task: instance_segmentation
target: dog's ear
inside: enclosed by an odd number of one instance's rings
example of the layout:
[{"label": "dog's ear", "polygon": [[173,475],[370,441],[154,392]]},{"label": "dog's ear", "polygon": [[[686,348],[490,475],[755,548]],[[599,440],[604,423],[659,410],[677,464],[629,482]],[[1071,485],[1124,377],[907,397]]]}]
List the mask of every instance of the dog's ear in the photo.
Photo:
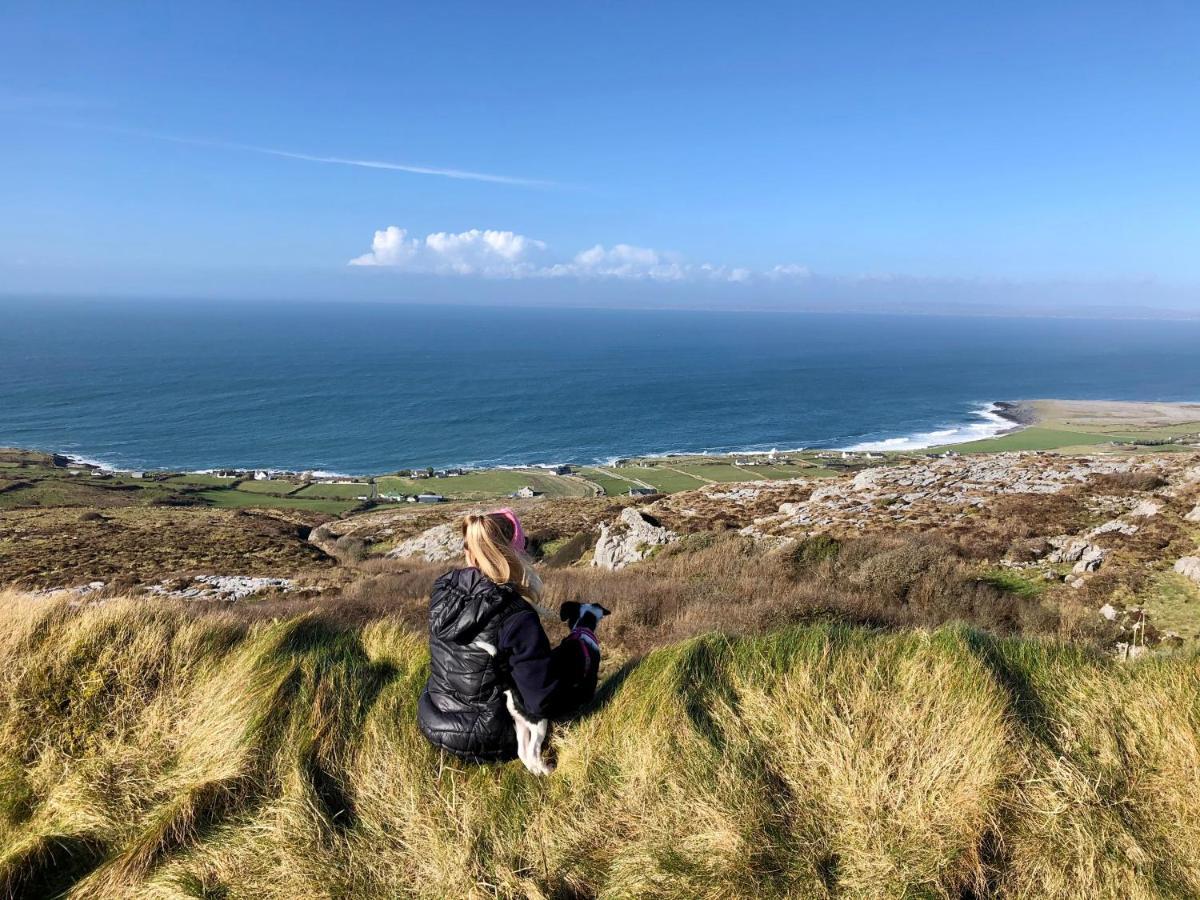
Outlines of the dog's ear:
[{"label": "dog's ear", "polygon": [[599,604],[592,604],[599,609],[604,616],[608,616],[612,614],[608,609]]},{"label": "dog's ear", "polygon": [[562,604],[559,611],[560,619],[568,624],[578,619],[581,607],[580,603],[573,601],[569,601]]}]

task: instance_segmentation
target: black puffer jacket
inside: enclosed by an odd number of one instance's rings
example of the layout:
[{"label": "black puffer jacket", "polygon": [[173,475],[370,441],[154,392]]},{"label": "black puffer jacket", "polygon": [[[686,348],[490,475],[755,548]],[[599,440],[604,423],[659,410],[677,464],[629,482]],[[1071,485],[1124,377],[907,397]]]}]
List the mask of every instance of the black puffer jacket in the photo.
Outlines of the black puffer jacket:
[{"label": "black puffer jacket", "polygon": [[495,659],[486,651],[471,645],[478,640],[500,648],[502,626],[515,615],[528,614],[536,618],[536,612],[517,592],[508,586],[495,584],[475,568],[451,570],[436,581],[431,595],[430,616],[431,675],[418,703],[418,719],[421,730],[433,744],[466,759],[479,762],[515,759],[516,745],[513,723],[506,707],[505,688],[511,686],[503,652]]}]

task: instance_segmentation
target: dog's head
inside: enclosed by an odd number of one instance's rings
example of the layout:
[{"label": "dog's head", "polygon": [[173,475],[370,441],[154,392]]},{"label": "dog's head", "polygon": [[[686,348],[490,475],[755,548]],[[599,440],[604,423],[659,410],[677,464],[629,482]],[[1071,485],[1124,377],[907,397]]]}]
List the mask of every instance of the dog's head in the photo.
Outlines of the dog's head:
[{"label": "dog's head", "polygon": [[570,628],[583,627],[594,631],[602,618],[610,614],[609,610],[598,604],[569,601],[562,604],[559,611],[560,617]]}]

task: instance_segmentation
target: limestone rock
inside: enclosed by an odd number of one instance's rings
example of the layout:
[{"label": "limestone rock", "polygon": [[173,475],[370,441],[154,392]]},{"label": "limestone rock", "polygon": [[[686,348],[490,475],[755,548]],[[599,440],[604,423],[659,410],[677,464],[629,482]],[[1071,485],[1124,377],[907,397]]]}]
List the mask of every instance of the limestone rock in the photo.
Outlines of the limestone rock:
[{"label": "limestone rock", "polygon": [[1107,603],[1099,609],[1099,614],[1105,619],[1109,621],[1115,621],[1118,616],[1118,610],[1110,604]]},{"label": "limestone rock", "polygon": [[1130,515],[1136,517],[1147,518],[1156,516],[1161,510],[1161,504],[1152,500],[1144,500],[1139,503],[1130,511]]},{"label": "limestone rock", "polygon": [[1184,516],[1184,519],[1189,522],[1200,522],[1200,503],[1198,503],[1191,511]]},{"label": "limestone rock", "polygon": [[1200,585],[1200,557],[1182,557],[1174,565],[1174,571],[1188,578],[1194,582]]},{"label": "limestone rock", "polygon": [[610,570],[617,570],[647,557],[657,548],[678,540],[676,533],[662,526],[634,507],[626,507],[613,525],[601,525],[599,538],[594,552],[593,565]]},{"label": "limestone rock", "polygon": [[172,589],[160,583],[147,588],[147,593],[185,600],[235,602],[267,590],[276,590],[287,592],[293,589],[293,582],[288,578],[258,577],[239,575],[200,575],[193,579],[193,586],[180,589]]},{"label": "limestone rock", "polygon": [[1139,526],[1129,523],[1124,522],[1118,519],[1113,519],[1091,530],[1088,534],[1089,537],[1095,537],[1107,534],[1114,533],[1120,534],[1126,536],[1130,536],[1134,534],[1139,530]]},{"label": "limestone rock", "polygon": [[388,559],[405,558],[422,559],[429,562],[442,562],[454,559],[463,554],[463,544],[460,530],[455,523],[446,523],[428,529],[413,537],[402,541],[386,554]]},{"label": "limestone rock", "polygon": [[1075,574],[1082,574],[1097,571],[1102,564],[1109,551],[1089,544],[1087,548],[1071,571]]},{"label": "limestone rock", "polygon": [[1085,539],[1064,536],[1049,539],[1050,543],[1056,548],[1046,559],[1052,563],[1076,563],[1100,549]]}]

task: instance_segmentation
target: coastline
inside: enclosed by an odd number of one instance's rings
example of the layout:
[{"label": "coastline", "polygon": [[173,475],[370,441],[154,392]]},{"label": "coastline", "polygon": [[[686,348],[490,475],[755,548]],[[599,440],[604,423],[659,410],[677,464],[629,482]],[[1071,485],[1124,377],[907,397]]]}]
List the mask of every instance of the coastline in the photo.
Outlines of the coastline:
[{"label": "coastline", "polygon": [[[638,454],[607,456],[586,461],[568,460],[522,464],[479,465],[460,463],[433,466],[440,469],[460,469],[473,472],[555,469],[563,466],[586,467],[610,467],[623,461],[636,460],[707,459],[721,460],[807,453],[842,453],[915,452],[932,447],[967,443],[1013,433],[1037,423],[1037,415],[1031,402],[1000,400],[979,406],[969,414],[975,419],[926,431],[893,436],[841,446],[807,446],[722,450],[718,451],[690,450],[658,451]],[[209,475],[227,468],[247,472],[261,471],[276,476],[298,476],[305,473],[320,479],[357,479],[381,476],[387,472],[344,472],[322,469],[296,469],[265,465],[251,466],[231,466],[211,465],[200,468],[153,466],[138,468],[113,464],[81,453],[35,447],[12,447],[16,449],[50,454],[64,458],[74,467],[89,468],[114,474],[159,473],[170,472],[194,475]]]},{"label": "coastline", "polygon": [[[1200,424],[1200,402],[1177,402],[1036,399],[992,401],[973,410],[970,419],[931,430],[886,437],[840,446],[807,446],[706,451],[677,450],[583,460],[491,465],[453,464],[434,467],[474,472],[552,470],[561,466],[584,467],[609,467],[634,460],[722,460],[824,453],[914,453],[934,447],[949,447],[1009,436],[1030,428],[1046,428],[1087,433],[1174,430]],[[190,474],[211,474],[221,467],[187,468],[155,467],[137,469],[115,465],[79,453],[39,448],[18,448],[55,454],[68,460],[71,465],[120,474],[143,472],[176,472]],[[321,479],[362,479],[387,473],[382,471],[353,473],[322,469],[306,470],[267,466],[236,466],[241,471],[262,471],[281,476],[308,474]]]}]

